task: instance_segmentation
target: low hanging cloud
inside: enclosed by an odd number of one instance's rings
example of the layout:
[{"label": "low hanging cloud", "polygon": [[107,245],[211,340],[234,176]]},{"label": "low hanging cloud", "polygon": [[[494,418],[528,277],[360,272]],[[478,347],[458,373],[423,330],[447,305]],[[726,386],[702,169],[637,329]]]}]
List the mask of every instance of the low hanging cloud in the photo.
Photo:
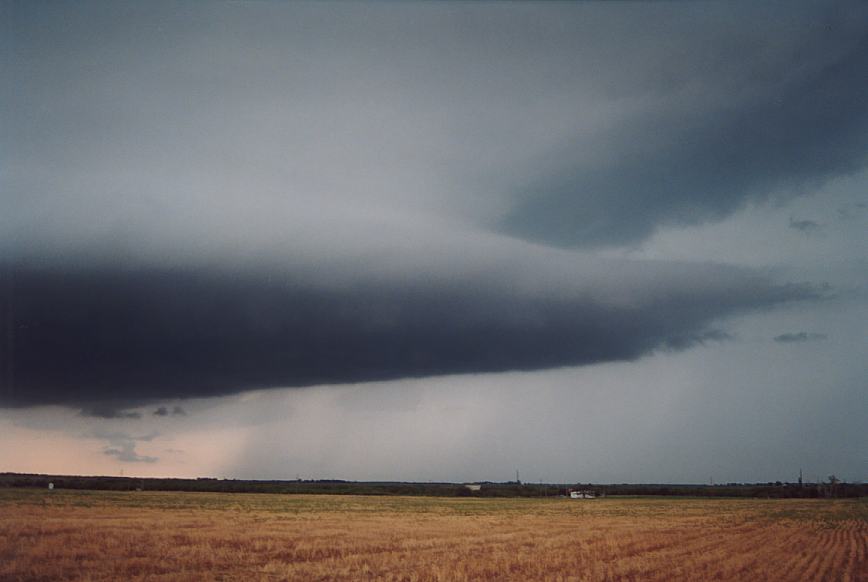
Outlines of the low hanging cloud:
[{"label": "low hanging cloud", "polygon": [[102,451],[104,455],[115,457],[118,461],[126,463],[154,463],[160,459],[154,456],[142,455],[136,451],[137,443],[142,442],[150,442],[157,436],[156,433],[142,436],[134,436],[124,433],[98,433],[94,435],[97,438],[108,441],[108,445]]},{"label": "low hanging cloud", "polygon": [[187,414],[185,410],[181,407],[176,405],[170,409],[165,406],[161,406],[154,410],[152,414],[155,416],[163,417],[172,416],[186,416]]},{"label": "low hanging cloud", "polygon": [[792,332],[779,335],[773,338],[775,342],[782,343],[799,343],[821,341],[825,340],[829,337],[827,334],[812,332],[801,331],[793,333]]},{"label": "low hanging cloud", "polygon": [[13,269],[14,370],[7,377],[0,403],[6,407],[45,404],[124,406],[164,399],[216,396],[256,388],[363,382],[450,374],[529,370],[635,359],[659,349],[680,349],[725,336],[714,327],[722,318],[795,300],[817,299],[821,293],[807,285],[777,285],[748,270],[722,266],[643,261],[604,260],[531,247],[526,256],[501,256],[487,248],[488,264],[476,265],[469,250],[445,261],[449,269],[377,271],[378,263],[314,277],[299,272],[145,268]]},{"label": "low hanging cloud", "polygon": [[734,340],[733,336],[727,332],[719,329],[711,329],[703,332],[690,335],[675,337],[668,339],[664,347],[674,350],[683,350],[697,345],[703,346],[710,342],[721,342]]},{"label": "low hanging cloud", "polygon": [[[142,414],[137,411],[121,409],[111,405],[101,404],[85,406],[80,412],[81,416],[105,419],[122,419],[133,420],[142,418]],[[14,352],[10,353],[14,356]]]}]

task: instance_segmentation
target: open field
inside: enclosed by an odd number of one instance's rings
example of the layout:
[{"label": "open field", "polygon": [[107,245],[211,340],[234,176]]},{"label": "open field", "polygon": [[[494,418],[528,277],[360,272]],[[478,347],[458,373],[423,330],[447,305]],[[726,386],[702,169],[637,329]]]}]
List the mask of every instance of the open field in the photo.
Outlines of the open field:
[{"label": "open field", "polygon": [[373,579],[396,580],[672,580],[868,580],[868,500],[756,500],[669,498],[611,498],[592,500],[540,499],[484,499],[195,493],[57,491],[0,489],[0,580],[278,580]]}]

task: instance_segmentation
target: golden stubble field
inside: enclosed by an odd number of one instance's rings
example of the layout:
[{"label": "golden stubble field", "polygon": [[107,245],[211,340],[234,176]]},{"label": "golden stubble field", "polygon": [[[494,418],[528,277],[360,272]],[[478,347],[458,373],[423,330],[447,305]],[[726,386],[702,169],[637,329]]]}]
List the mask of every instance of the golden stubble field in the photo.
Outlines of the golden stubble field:
[{"label": "golden stubble field", "polygon": [[864,500],[751,500],[639,498],[583,500],[551,499],[483,499],[139,492],[122,493],[18,490],[0,490],[0,580],[584,580],[868,580],[868,502]]}]

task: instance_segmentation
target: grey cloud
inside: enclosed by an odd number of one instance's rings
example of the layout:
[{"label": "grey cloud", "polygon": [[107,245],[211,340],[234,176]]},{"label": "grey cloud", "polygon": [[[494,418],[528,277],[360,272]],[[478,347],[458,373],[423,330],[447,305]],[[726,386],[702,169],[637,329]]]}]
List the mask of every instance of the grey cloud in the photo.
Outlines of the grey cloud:
[{"label": "grey cloud", "polygon": [[223,243],[256,240],[258,227],[281,223],[299,212],[319,221],[347,208],[378,217],[405,212],[454,217],[463,222],[557,245],[618,244],[641,241],[660,226],[720,220],[748,202],[788,195],[864,165],[866,145],[865,6],[858,3],[788,5],[786,11],[743,4],[666,5],[372,5],[230,5],[120,8],[109,4],[17,6],[12,15],[16,30],[4,79],[17,89],[2,109],[9,169],[0,178],[8,211],[0,214],[0,248],[58,250],[68,244],[100,246],[108,239],[114,252],[140,252],[135,234],[147,230],[150,245],[174,244],[205,231],[200,250],[230,221]]},{"label": "grey cloud", "polygon": [[802,332],[790,333],[785,333],[772,338],[779,343],[800,343],[814,341],[821,341],[828,338],[827,334],[801,331]]},{"label": "grey cloud", "polygon": [[[0,173],[0,272],[7,341],[2,342],[0,406],[58,404],[124,410],[127,406],[266,387],[358,382],[446,374],[539,369],[635,359],[659,349],[681,349],[716,338],[712,330],[727,316],[821,295],[808,285],[782,286],[751,271],[717,265],[605,260],[520,241],[513,235],[565,245],[639,241],[659,225],[717,219],[779,187],[822,179],[860,166],[865,143],[864,11],[847,3],[836,16],[814,6],[742,14],[746,6],[683,6],[384,4],[268,5],[13,5],[9,55],[0,74],[13,91],[2,102],[4,172]],[[490,234],[501,223],[510,236]]]},{"label": "grey cloud", "polygon": [[790,218],[789,223],[789,227],[791,228],[807,234],[817,231],[820,227],[820,224],[815,221],[806,219],[800,220],[795,220],[794,218]]},{"label": "grey cloud", "polygon": [[139,454],[136,450],[137,442],[149,442],[158,435],[154,434],[139,436],[134,436],[124,433],[96,433],[94,437],[108,441],[108,445],[103,450],[103,454],[117,458],[117,460],[127,463],[156,463],[160,458]]},{"label": "grey cloud", "polygon": [[[761,45],[744,49],[748,54],[739,56],[755,70],[744,69],[743,88],[725,87],[714,80],[715,70],[692,69],[689,57],[670,102],[648,107],[595,134],[581,134],[541,160],[544,170],[526,180],[516,195],[519,202],[500,224],[504,232],[562,246],[629,244],[641,242],[661,226],[697,224],[720,220],[749,203],[793,197],[832,178],[865,168],[868,145],[868,77],[863,73],[868,67],[868,16],[864,6],[851,5],[850,18],[862,26],[850,29],[844,12],[831,11],[818,19],[797,24],[805,36],[792,51],[756,67]],[[776,23],[769,21],[769,43],[774,46]],[[684,91],[690,86],[707,87],[713,98],[701,91]],[[845,38],[846,48],[839,52],[835,48]]]},{"label": "grey cloud", "polygon": [[80,412],[82,416],[106,419],[140,419],[143,415],[137,411],[125,410],[109,404],[102,403],[84,408]]},{"label": "grey cloud", "polygon": [[863,213],[864,209],[868,207],[865,203],[854,203],[852,204],[847,204],[838,208],[837,211],[838,218],[841,220],[848,220],[854,218],[854,217]]},{"label": "grey cloud", "polygon": [[373,278],[356,277],[341,285],[314,284],[295,273],[262,272],[227,275],[205,269],[14,269],[11,290],[16,304],[12,314],[16,328],[12,371],[0,392],[2,406],[99,403],[118,407],[157,399],[213,396],[255,388],[361,382],[448,374],[536,369],[636,359],[659,348],[682,348],[722,336],[710,327],[721,318],[790,301],[818,298],[820,291],[805,285],[778,286],[748,270],[712,265],[581,259],[568,253],[540,252],[536,262],[523,257],[511,270],[509,261],[480,272],[439,274],[435,272],[398,273],[394,281],[375,273]]},{"label": "grey cloud", "polygon": [[165,406],[161,406],[154,410],[152,414],[155,416],[165,417],[168,416],[186,416],[187,414],[183,408],[179,406],[174,406],[171,410]]},{"label": "grey cloud", "polygon": [[675,351],[682,350],[698,345],[702,346],[710,342],[716,342],[731,341],[735,339],[731,334],[725,331],[717,329],[710,329],[705,331],[667,338],[664,347]]},{"label": "grey cloud", "polygon": [[124,448],[105,448],[102,452],[106,455],[116,457],[119,461],[132,463],[136,462],[153,463],[158,461],[158,457],[139,455],[135,450],[135,445],[133,444]]}]

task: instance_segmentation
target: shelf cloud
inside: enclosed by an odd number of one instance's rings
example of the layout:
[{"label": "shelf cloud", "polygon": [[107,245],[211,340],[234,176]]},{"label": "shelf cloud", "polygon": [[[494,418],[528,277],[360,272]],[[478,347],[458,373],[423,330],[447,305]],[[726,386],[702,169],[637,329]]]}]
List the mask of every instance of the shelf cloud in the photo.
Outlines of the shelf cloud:
[{"label": "shelf cloud", "polygon": [[535,248],[524,257],[501,256],[488,249],[483,267],[454,256],[446,264],[466,267],[444,272],[426,269],[378,273],[379,263],[357,266],[354,277],[275,270],[223,272],[209,268],[133,268],[129,265],[79,269],[13,267],[11,291],[13,342],[10,346],[13,364],[0,403],[7,405],[122,403],[220,395],[256,388],[361,382],[447,374],[529,370],[634,359],[661,348],[679,349],[723,335],[713,327],[721,318],[790,301],[817,298],[820,292],[807,285],[778,286],[749,271],[725,266],[592,259]]},{"label": "shelf cloud", "polygon": [[[781,11],[745,5],[596,5],[452,4],[268,5],[45,5],[13,4],[6,8],[12,26],[0,81],[15,89],[2,102],[4,172],[0,173],[0,290],[3,318],[0,407],[64,404],[101,418],[121,418],[132,405],[228,394],[255,388],[311,386],[442,375],[527,370],[633,360],[658,350],[677,350],[729,337],[721,326],[733,315],[821,297],[823,289],[750,269],[713,263],[615,258],[597,247],[639,245],[660,228],[721,220],[751,202],[790,198],[865,166],[868,147],[868,53],[865,4],[805,5]],[[129,444],[109,454],[130,456]]]}]

